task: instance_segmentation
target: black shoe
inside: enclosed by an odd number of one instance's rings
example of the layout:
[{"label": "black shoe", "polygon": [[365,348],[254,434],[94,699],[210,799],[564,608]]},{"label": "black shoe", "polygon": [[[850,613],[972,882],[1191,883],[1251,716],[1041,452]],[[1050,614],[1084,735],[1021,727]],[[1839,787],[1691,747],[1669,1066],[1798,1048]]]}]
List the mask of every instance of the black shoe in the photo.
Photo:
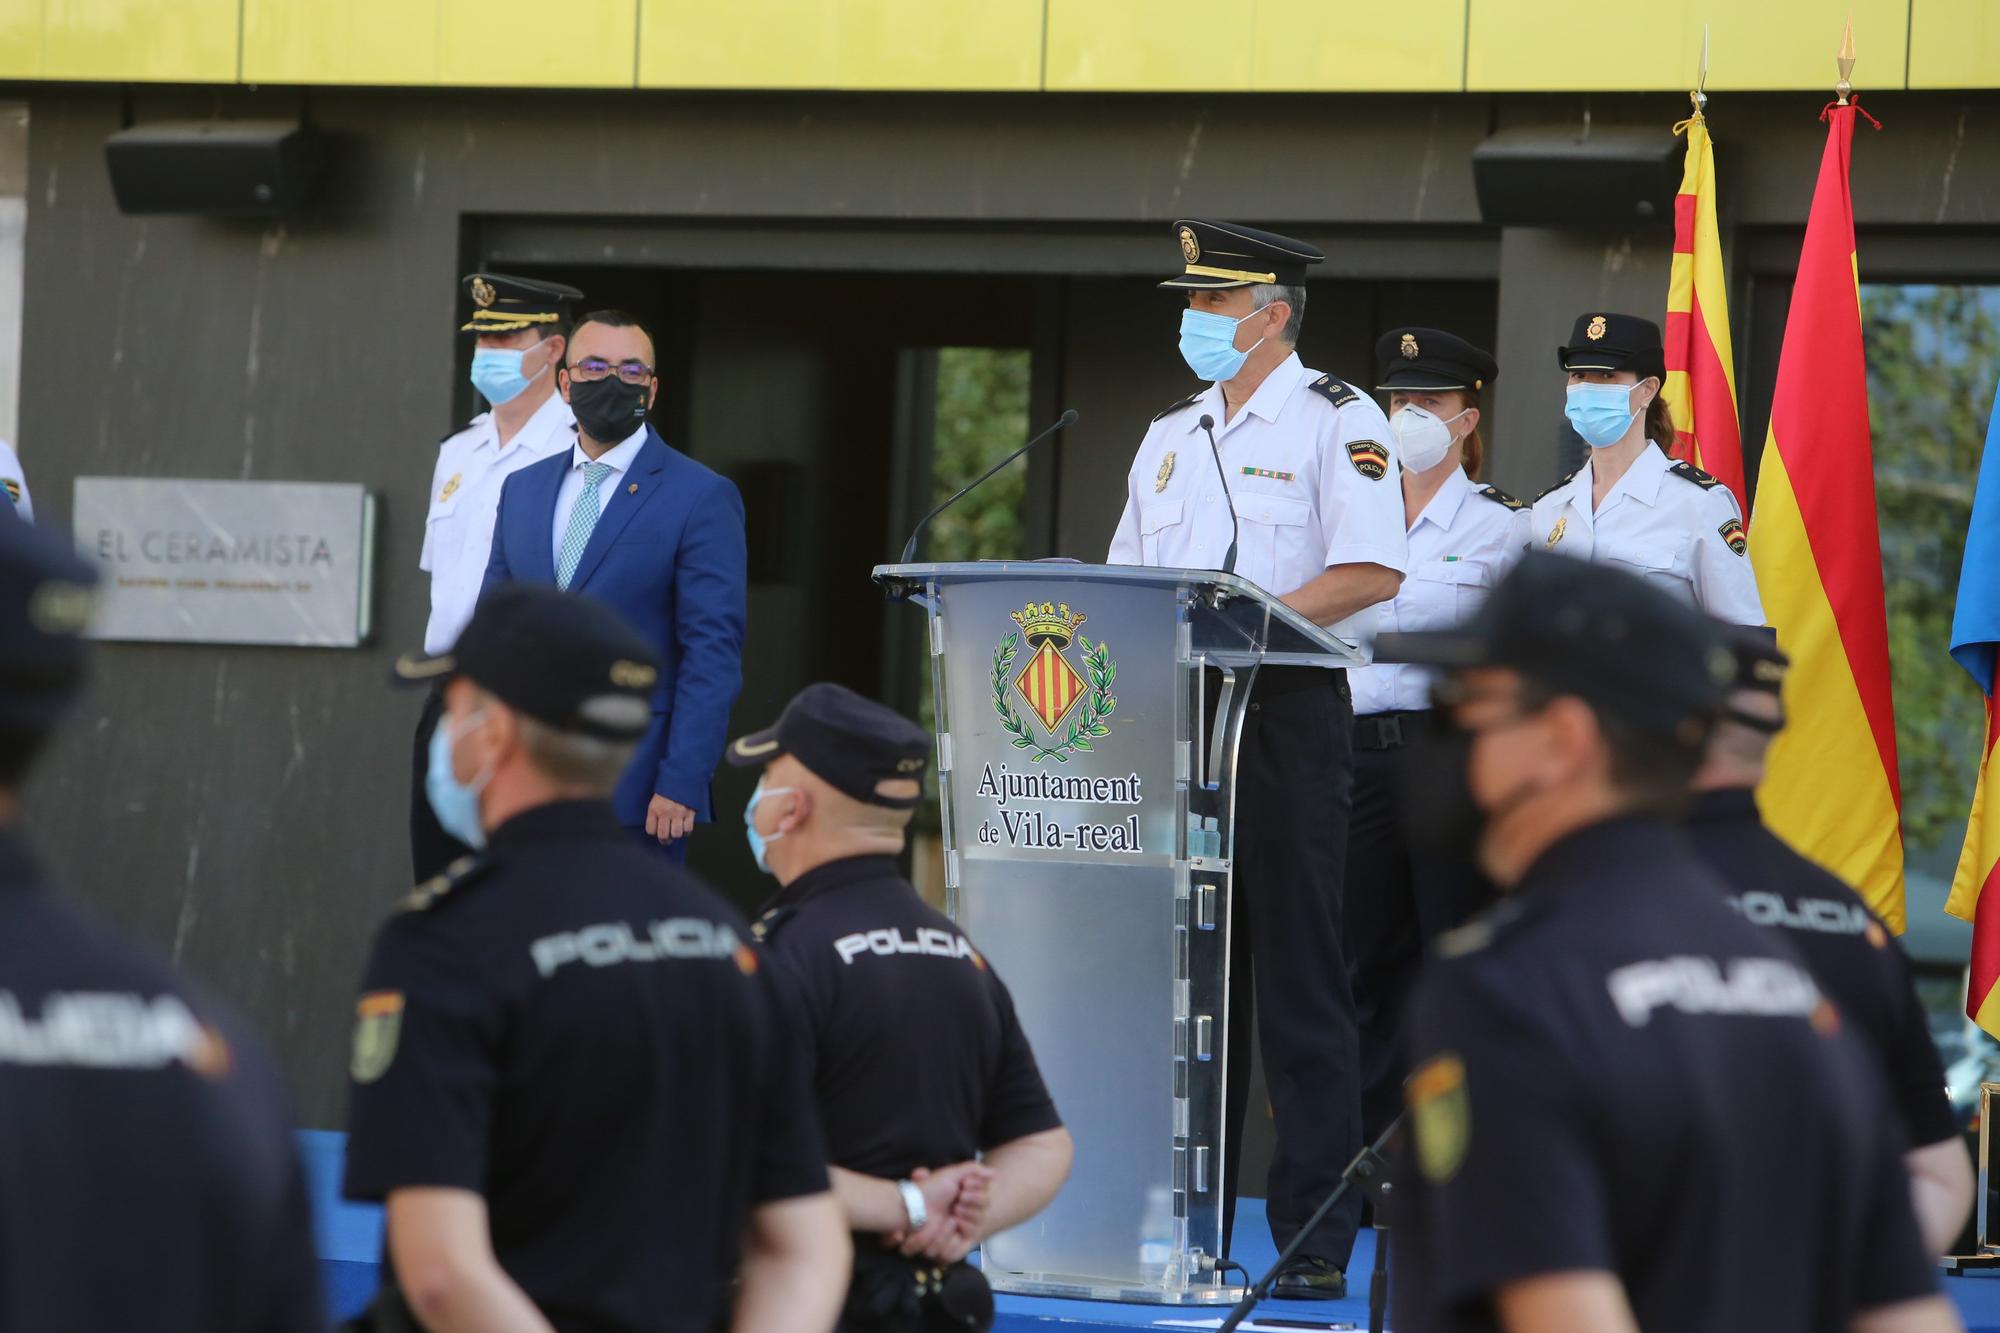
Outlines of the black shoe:
[{"label": "black shoe", "polygon": [[1347,1281],[1343,1271],[1328,1260],[1312,1256],[1297,1256],[1284,1267],[1271,1285],[1270,1294],[1273,1298],[1301,1300],[1337,1300],[1347,1295]]}]

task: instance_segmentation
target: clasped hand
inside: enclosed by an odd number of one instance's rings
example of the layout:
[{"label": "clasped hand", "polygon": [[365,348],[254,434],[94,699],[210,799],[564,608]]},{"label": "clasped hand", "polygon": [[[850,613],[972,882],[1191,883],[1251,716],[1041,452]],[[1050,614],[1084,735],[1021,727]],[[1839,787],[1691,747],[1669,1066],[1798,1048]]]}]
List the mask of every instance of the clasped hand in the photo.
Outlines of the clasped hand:
[{"label": "clasped hand", "polygon": [[883,1234],[884,1245],[912,1258],[922,1257],[943,1264],[960,1262],[980,1239],[990,1198],[990,1187],[996,1173],[975,1160],[935,1169],[917,1168],[909,1178],[924,1194],[927,1218],[924,1226],[913,1232],[903,1229]]}]

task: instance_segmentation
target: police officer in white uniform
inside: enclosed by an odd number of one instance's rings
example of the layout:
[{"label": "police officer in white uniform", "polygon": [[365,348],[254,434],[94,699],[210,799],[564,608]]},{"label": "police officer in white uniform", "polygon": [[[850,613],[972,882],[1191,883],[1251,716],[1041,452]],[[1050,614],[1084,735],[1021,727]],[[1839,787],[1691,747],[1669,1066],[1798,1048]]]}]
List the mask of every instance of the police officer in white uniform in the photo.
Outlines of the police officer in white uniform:
[{"label": "police officer in white uniform", "polygon": [[[1422,842],[1405,835],[1406,802],[1397,771],[1402,748],[1429,722],[1431,673],[1422,667],[1381,663],[1349,672],[1354,708],[1354,797],[1348,835],[1344,915],[1348,966],[1359,1032],[1364,1140],[1375,1140],[1402,1108],[1404,1002],[1426,943],[1492,901],[1493,889],[1474,868],[1458,859],[1426,855]],[[1467,619],[1521,554],[1529,532],[1527,506],[1503,490],[1476,482],[1483,459],[1480,396],[1498,372],[1491,354],[1444,330],[1404,326],[1384,333],[1376,344],[1377,391],[1388,393],[1392,439],[1402,465],[1402,495],[1411,569],[1397,596],[1379,611],[1379,633],[1448,629]]]},{"label": "police officer in white uniform", "polygon": [[[1323,626],[1351,620],[1395,595],[1408,564],[1398,465],[1381,408],[1351,385],[1303,366],[1294,350],[1304,310],[1306,268],[1324,256],[1296,240],[1232,224],[1185,219],[1173,226],[1186,268],[1161,285],[1188,292],[1179,338],[1183,358],[1209,385],[1154,418],[1129,474],[1127,503],[1108,556],[1112,564],[1222,568],[1232,537],[1231,500],[1242,529],[1235,571]],[[1331,1189],[1361,1143],[1356,1036],[1341,939],[1341,891],[1350,790],[1350,709],[1344,672],[1266,666],[1256,677],[1239,751],[1232,923],[1230,1109],[1223,1187],[1232,1215],[1248,1081],[1252,953],[1257,1020],[1278,1140],[1268,1182],[1268,1215],[1276,1243],[1285,1246]],[[1359,1198],[1318,1227],[1272,1289],[1279,1296],[1320,1299],[1340,1294],[1359,1214]]]},{"label": "police officer in white uniform", "polygon": [[[471,616],[485,575],[502,482],[513,472],[575,444],[574,416],[556,388],[554,370],[563,360],[570,307],[583,293],[566,285],[481,272],[464,279],[473,314],[462,330],[477,335],[470,380],[491,407],[442,440],[432,482],[420,566],[431,578],[431,610],[425,633],[425,652],[448,653]],[[433,690],[427,699],[416,727],[411,805],[412,856],[417,882],[429,879],[472,850],[441,829],[423,790],[430,740],[442,710],[442,692]]]},{"label": "police officer in white uniform", "polygon": [[1660,330],[1653,322],[1629,315],[1594,313],[1577,317],[1569,344],[1557,350],[1568,379],[1566,416],[1591,450],[1584,467],[1539,496],[1533,504],[1531,548],[1617,565],[1731,623],[1763,625],[1764,613],[1748,555],[1743,518],[1732,492],[1692,464],[1672,461],[1663,450],[1675,438],[1666,403],[1660,396],[1666,372]]}]

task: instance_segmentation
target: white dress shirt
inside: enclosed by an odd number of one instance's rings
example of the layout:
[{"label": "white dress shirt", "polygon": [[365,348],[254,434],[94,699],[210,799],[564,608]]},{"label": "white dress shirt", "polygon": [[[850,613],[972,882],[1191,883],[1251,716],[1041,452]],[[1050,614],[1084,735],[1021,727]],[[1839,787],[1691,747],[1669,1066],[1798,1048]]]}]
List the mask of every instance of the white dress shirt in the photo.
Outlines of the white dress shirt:
[{"label": "white dress shirt", "polygon": [[[1472,483],[1459,468],[1452,471],[1409,528],[1410,571],[1396,597],[1380,608],[1376,632],[1415,632],[1450,628],[1469,618],[1521,555],[1530,531],[1528,507],[1495,488]],[[1430,668],[1402,664],[1379,664],[1348,671],[1355,715],[1429,708]]]},{"label": "white dress shirt", "polygon": [[616,490],[625,483],[623,479],[644,443],[647,427],[643,425],[614,447],[593,460],[585,451],[579,438],[573,442],[570,464],[560,484],[552,524],[552,549],[559,568],[564,540],[568,531],[572,509],[586,485],[584,467],[592,461],[609,465],[613,470],[600,481],[597,493],[598,513],[600,518]]},{"label": "white dress shirt", "polygon": [[419,566],[431,576],[431,611],[425,634],[426,652],[435,654],[449,651],[473,612],[485,574],[502,484],[513,473],[574,444],[573,413],[559,393],[554,393],[535,411],[503,449],[490,411],[481,414],[441,444],[430,492],[430,502]]},{"label": "white dress shirt", "polygon": [[1688,465],[1678,465],[1654,444],[1642,452],[1593,512],[1593,461],[1535,500],[1528,547],[1616,565],[1678,595],[1720,620],[1749,625],[1764,625],[1765,616],[1743,534],[1741,511],[1728,488]]},{"label": "white dress shirt", "polygon": [[[1409,566],[1400,481],[1386,416],[1372,399],[1342,382],[1304,367],[1295,353],[1279,364],[1227,423],[1221,386],[1215,384],[1152,421],[1128,475],[1127,501],[1106,559],[1113,564],[1219,570],[1231,539],[1231,498],[1241,527],[1236,573],[1276,596],[1288,595],[1334,566],[1371,562],[1402,573]],[[1228,498],[1199,420],[1212,415]]]}]

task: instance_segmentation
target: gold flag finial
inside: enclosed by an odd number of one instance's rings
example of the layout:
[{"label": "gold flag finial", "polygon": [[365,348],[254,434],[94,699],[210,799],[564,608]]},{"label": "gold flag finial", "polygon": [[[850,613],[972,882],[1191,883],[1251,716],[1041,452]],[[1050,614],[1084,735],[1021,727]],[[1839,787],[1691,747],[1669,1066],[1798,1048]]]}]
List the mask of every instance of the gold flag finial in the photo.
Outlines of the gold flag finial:
[{"label": "gold flag finial", "polygon": [[1851,75],[1856,62],[1851,14],[1847,19],[1836,61],[1840,76],[1836,89],[1838,104],[1844,106],[1849,104],[1852,91]]}]

